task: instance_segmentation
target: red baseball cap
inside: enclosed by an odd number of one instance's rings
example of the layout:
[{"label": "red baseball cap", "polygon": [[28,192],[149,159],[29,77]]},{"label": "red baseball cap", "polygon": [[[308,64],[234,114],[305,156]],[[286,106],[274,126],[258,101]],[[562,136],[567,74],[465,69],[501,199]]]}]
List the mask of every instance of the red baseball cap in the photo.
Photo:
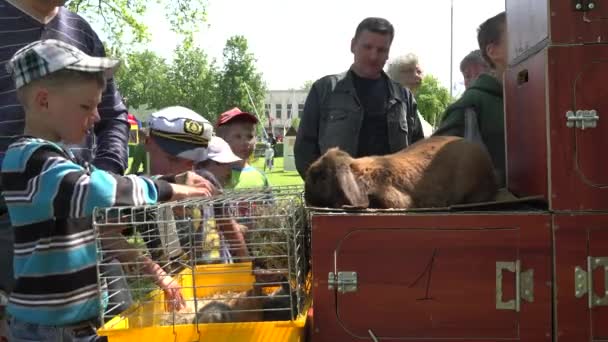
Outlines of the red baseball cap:
[{"label": "red baseball cap", "polygon": [[238,117],[252,122],[256,124],[259,122],[258,118],[253,114],[246,112],[242,111],[237,107],[235,107],[223,113],[219,116],[217,123],[218,127],[229,122],[229,121],[233,120]]}]

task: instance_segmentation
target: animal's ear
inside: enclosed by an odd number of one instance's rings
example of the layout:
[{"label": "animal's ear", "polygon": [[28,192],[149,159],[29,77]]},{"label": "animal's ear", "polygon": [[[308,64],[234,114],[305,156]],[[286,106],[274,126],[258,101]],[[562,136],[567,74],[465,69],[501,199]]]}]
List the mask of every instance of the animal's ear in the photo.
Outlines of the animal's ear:
[{"label": "animal's ear", "polygon": [[348,165],[344,165],[337,170],[337,178],[340,189],[342,190],[346,199],[349,203],[346,204],[353,207],[362,208],[367,208],[369,205],[369,201],[366,193],[364,193],[358,185],[356,181],[353,173]]}]

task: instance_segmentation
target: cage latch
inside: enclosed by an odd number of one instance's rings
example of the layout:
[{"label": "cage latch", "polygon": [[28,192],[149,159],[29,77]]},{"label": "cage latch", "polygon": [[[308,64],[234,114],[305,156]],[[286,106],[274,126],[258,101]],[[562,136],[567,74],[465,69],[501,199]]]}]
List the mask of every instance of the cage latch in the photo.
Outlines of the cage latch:
[{"label": "cage latch", "polygon": [[[582,298],[586,293],[588,296],[588,307],[592,308],[600,306],[608,306],[608,257],[593,257],[589,256],[587,262],[587,271],[578,265],[575,269],[575,296],[578,298]],[[603,268],[603,272],[605,285],[604,293],[601,295],[597,295],[594,291],[594,286],[593,272],[599,267]]]},{"label": "cage latch", "polygon": [[357,272],[338,272],[337,275],[332,272],[329,272],[328,281],[328,289],[333,290],[337,288],[337,291],[340,293],[357,292]]},{"label": "cage latch", "polygon": [[598,114],[596,110],[577,110],[576,112],[572,111],[567,111],[566,116],[566,124],[568,128],[579,128],[583,130],[587,128],[596,128],[599,118]]}]

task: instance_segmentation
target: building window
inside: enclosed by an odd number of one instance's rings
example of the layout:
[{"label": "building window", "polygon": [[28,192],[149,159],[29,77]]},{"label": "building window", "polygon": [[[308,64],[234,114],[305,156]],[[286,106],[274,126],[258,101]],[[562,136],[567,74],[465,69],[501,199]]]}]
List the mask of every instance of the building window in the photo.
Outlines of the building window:
[{"label": "building window", "polygon": [[302,117],[304,110],[304,104],[298,104],[298,117]]},{"label": "building window", "polygon": [[265,116],[268,117],[270,113],[271,108],[271,104],[265,104]]},{"label": "building window", "polygon": [[275,107],[275,116],[277,119],[281,119],[282,107],[282,105],[280,104],[276,104]]},{"label": "building window", "polygon": [[291,119],[292,111],[292,104],[287,104],[287,119]]}]

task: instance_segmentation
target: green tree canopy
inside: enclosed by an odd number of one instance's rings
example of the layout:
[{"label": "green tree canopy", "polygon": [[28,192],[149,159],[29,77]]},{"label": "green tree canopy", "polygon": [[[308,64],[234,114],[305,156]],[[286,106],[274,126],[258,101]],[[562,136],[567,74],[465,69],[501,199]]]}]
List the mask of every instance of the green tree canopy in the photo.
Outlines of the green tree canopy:
[{"label": "green tree canopy", "polygon": [[443,113],[447,107],[453,100],[450,96],[448,89],[444,87],[439,83],[438,79],[431,75],[428,75],[423,78],[422,83],[415,96],[419,111],[425,119],[428,122],[435,127],[439,122]]},{"label": "green tree canopy", "polygon": [[193,33],[197,31],[198,26],[205,20],[206,0],[84,0],[71,0],[66,5],[69,9],[78,13],[89,20],[100,21],[106,34],[109,38],[109,45],[114,46],[145,42],[149,40],[149,24],[144,21],[145,14],[151,11],[163,11],[173,31],[183,36],[186,41],[190,41]]},{"label": "green tree canopy", "polygon": [[116,77],[118,81],[121,94],[125,99],[129,107],[139,108],[144,105],[154,108],[158,108],[163,105],[163,101],[167,91],[167,78],[169,69],[165,60],[154,53],[150,51],[144,51],[127,54],[123,57],[123,62],[117,73]]},{"label": "green tree canopy", "polygon": [[236,35],[227,40],[223,53],[223,67],[217,80],[218,90],[216,97],[217,101],[217,114],[234,107],[238,107],[242,110],[257,113],[262,124],[265,120],[261,106],[263,106],[266,88],[262,78],[262,74],[258,71],[255,65],[256,61],[252,53],[248,51],[248,44],[245,37]]}]

